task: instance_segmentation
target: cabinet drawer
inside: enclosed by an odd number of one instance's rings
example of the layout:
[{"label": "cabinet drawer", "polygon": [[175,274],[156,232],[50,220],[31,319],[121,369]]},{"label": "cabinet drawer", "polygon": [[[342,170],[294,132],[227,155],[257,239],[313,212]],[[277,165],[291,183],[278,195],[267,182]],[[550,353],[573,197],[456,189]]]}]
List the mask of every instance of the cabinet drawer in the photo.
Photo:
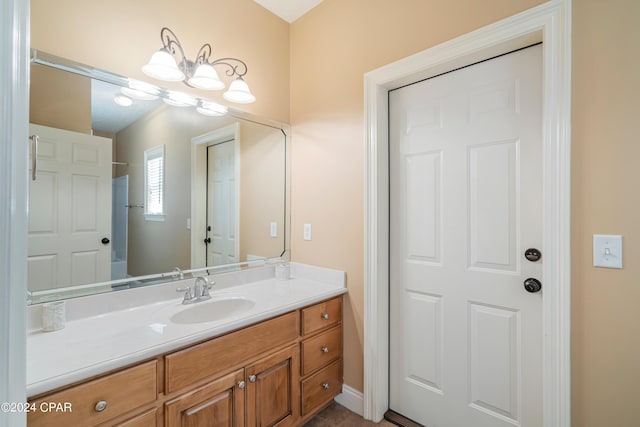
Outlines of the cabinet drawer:
[{"label": "cabinet drawer", "polygon": [[153,407],[153,409],[116,425],[116,427],[156,427],[157,423],[157,409]]},{"label": "cabinet drawer", "polygon": [[311,373],[317,369],[328,364],[333,361],[341,357],[342,351],[342,327],[337,327],[305,340],[301,344],[302,363],[301,368],[301,373],[303,376]]},{"label": "cabinet drawer", "polygon": [[[71,407],[71,412],[43,412],[39,410],[28,414],[28,423],[30,427],[39,426],[46,426],[77,425],[90,426],[105,422],[145,404],[152,402],[157,398],[157,361],[154,360],[65,390],[51,394],[39,399],[34,402],[38,409],[43,402],[64,404],[68,402]],[[106,402],[106,407],[101,411],[96,410],[98,402]]]},{"label": "cabinet drawer", "polygon": [[167,394],[175,391],[238,365],[243,362],[278,346],[287,344],[295,340],[299,333],[297,312],[291,312],[283,315],[205,342],[201,344],[176,352],[165,357],[165,389]]},{"label": "cabinet drawer", "polygon": [[335,396],[341,392],[342,380],[342,360],[340,359],[303,381],[301,386],[302,414],[304,416],[311,413],[323,405],[331,401]]},{"label": "cabinet drawer", "polygon": [[302,309],[302,334],[305,335],[330,327],[340,322],[342,317],[342,297],[338,297],[327,301],[322,302],[306,308]]}]

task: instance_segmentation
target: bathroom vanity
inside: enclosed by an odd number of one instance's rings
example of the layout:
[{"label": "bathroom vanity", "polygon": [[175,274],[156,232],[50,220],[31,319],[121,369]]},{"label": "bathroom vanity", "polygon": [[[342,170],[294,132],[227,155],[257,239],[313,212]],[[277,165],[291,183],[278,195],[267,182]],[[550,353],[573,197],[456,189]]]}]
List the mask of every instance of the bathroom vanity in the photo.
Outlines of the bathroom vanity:
[{"label": "bathroom vanity", "polygon": [[[93,425],[141,426],[295,426],[301,424],[327,405],[342,389],[342,295],[344,291],[344,273],[293,264],[293,279],[282,281],[272,279],[273,267],[264,267],[251,272],[236,272],[214,277],[221,284],[213,287],[211,300],[185,306],[173,295],[170,301],[162,300],[162,296],[175,289],[180,282],[160,286],[172,289],[158,289],[155,302],[137,305],[130,301],[127,308],[69,321],[64,330],[48,333],[32,330],[28,339],[28,364],[32,375],[28,389],[33,410],[28,415],[28,426]],[[77,335],[81,330],[95,335],[84,342],[92,348],[98,334],[110,335],[111,341],[94,352],[89,348],[80,349],[79,339],[72,340],[70,334]],[[244,299],[254,304],[234,305],[242,308],[235,311],[217,304],[221,301]],[[71,411],[43,411],[51,403],[70,403]],[[210,321],[203,315],[208,307],[229,311]],[[104,324],[122,325],[123,330],[106,332]],[[263,274],[270,278],[252,281],[243,276]],[[67,301],[70,310],[82,301]],[[133,302],[142,295],[131,295]],[[54,360],[68,361],[55,365]]]}]

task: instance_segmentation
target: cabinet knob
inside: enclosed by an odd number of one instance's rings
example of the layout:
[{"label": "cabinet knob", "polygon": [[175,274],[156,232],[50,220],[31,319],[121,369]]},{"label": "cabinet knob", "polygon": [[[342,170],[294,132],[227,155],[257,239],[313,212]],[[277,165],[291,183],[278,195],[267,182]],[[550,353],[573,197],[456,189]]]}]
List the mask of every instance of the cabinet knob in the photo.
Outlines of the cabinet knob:
[{"label": "cabinet knob", "polygon": [[322,352],[324,353],[328,353],[329,351],[328,347],[324,346],[321,349]]},{"label": "cabinet knob", "polygon": [[249,380],[251,383],[255,383],[257,378],[256,375],[250,375],[249,378]]},{"label": "cabinet knob", "polygon": [[237,388],[244,389],[246,385],[245,381],[240,381],[241,382],[238,382],[237,386],[239,387]]},{"label": "cabinet knob", "polygon": [[328,313],[324,313],[321,315],[322,319],[328,320],[329,319],[329,315]]},{"label": "cabinet knob", "polygon": [[329,384],[327,383],[323,383],[322,386],[323,389],[325,390],[329,389]]},{"label": "cabinet knob", "polygon": [[108,405],[107,401],[101,400],[96,403],[95,408],[94,408],[96,412],[100,412],[104,411],[107,407]]}]

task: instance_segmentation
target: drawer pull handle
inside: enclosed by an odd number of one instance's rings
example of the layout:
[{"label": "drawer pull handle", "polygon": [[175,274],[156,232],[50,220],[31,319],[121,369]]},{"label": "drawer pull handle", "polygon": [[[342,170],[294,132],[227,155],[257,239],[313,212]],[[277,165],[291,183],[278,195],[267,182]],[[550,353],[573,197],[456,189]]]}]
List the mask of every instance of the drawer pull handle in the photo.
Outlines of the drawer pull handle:
[{"label": "drawer pull handle", "polygon": [[239,382],[238,383],[238,388],[243,389],[244,389],[246,385],[245,381],[241,381]]},{"label": "drawer pull handle", "polygon": [[329,389],[329,384],[327,383],[323,383],[322,386],[323,389],[325,390]]},{"label": "drawer pull handle", "polygon": [[323,353],[328,353],[329,351],[328,347],[324,346],[321,349]]},{"label": "drawer pull handle", "polygon": [[322,319],[327,320],[329,319],[329,315],[328,313],[324,313],[321,315]]},{"label": "drawer pull handle", "polygon": [[95,406],[95,410],[96,412],[100,412],[104,411],[107,407],[108,405],[107,401],[101,400],[97,402]]},{"label": "drawer pull handle", "polygon": [[256,375],[250,375],[249,378],[249,380],[251,383],[255,383],[257,378]]}]

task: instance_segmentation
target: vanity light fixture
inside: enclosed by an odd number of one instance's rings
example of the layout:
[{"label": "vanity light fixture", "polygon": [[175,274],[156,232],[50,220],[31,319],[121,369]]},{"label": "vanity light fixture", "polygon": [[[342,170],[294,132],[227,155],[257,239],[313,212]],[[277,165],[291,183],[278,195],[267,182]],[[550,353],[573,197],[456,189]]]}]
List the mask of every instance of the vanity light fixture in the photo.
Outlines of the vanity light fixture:
[{"label": "vanity light fixture", "polygon": [[120,106],[124,107],[128,107],[132,105],[133,103],[132,99],[126,96],[122,95],[116,95],[114,98],[114,102]]},{"label": "vanity light fixture", "polygon": [[222,105],[209,101],[202,100],[199,105],[196,109],[198,113],[208,116],[224,116],[228,112],[227,108]]},{"label": "vanity light fixture", "polygon": [[219,78],[215,66],[223,66],[227,68],[225,74],[230,77],[235,77],[229,88],[223,95],[226,100],[238,103],[251,103],[255,101],[255,97],[250,91],[248,86],[243,78],[247,73],[247,66],[245,62],[239,59],[230,57],[211,60],[212,48],[210,44],[205,44],[201,47],[193,61],[186,58],[184,50],[175,34],[165,26],[161,31],[162,48],[153,54],[149,62],[142,67],[142,71],[151,77],[166,81],[182,81],[190,87],[207,90],[220,90],[226,86]]},{"label": "vanity light fixture", "polygon": [[132,79],[129,79],[128,86],[121,88],[121,92],[125,95],[131,98],[139,100],[154,100],[158,98],[159,91],[157,87],[144,82]]},{"label": "vanity light fixture", "polygon": [[193,97],[187,94],[180,92],[172,91],[168,91],[167,96],[163,98],[164,102],[169,105],[179,107],[188,107],[197,105],[197,100]]}]

